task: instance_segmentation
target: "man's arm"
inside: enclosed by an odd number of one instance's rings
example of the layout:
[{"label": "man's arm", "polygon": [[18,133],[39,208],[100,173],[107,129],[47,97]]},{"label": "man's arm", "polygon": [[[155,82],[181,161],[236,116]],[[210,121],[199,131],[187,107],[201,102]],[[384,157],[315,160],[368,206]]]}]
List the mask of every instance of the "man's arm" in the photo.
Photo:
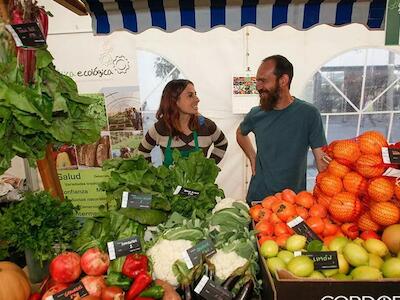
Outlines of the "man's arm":
[{"label": "man's arm", "polygon": [[239,145],[242,149],[247,157],[250,160],[252,172],[253,177],[256,173],[256,153],[249,137],[242,134],[239,126],[236,133],[236,139]]},{"label": "man's arm", "polygon": [[318,148],[312,149],[313,154],[315,159],[318,171],[321,172],[325,171],[328,165],[330,159],[322,149],[322,147],[320,147]]}]

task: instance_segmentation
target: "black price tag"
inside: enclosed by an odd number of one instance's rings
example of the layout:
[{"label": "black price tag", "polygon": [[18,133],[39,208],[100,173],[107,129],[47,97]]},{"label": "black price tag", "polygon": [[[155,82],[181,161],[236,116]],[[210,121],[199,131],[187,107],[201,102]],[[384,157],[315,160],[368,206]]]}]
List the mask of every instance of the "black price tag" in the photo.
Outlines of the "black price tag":
[{"label": "black price tag", "polygon": [[134,236],[132,237],[116,241],[108,242],[107,244],[109,255],[110,260],[113,260],[119,257],[125,256],[132,253],[141,252],[142,250],[140,240],[138,236]]},{"label": "black price tag", "polygon": [[6,25],[6,27],[12,35],[17,47],[30,47],[35,48],[40,47],[46,44],[46,42],[42,32],[37,23],[29,23],[10,25]]},{"label": "black price tag", "polygon": [[339,267],[338,257],[336,251],[331,251],[309,252],[300,252],[300,251],[295,253],[295,257],[296,256],[302,255],[310,257],[314,262],[314,268],[315,270],[319,270],[338,269]]},{"label": "black price tag", "polygon": [[80,282],[71,285],[67,288],[53,295],[46,298],[46,300],[72,300],[77,299],[79,294],[79,297],[84,297],[89,295],[88,291],[86,289],[81,281],[78,281]]},{"label": "black price tag", "polygon": [[400,164],[400,148],[391,148],[383,147],[382,150],[382,154],[383,162],[387,164]]},{"label": "black price tag", "polygon": [[322,241],[316,233],[307,225],[303,219],[300,216],[287,223],[288,226],[294,230],[297,234],[305,236],[307,239],[307,243],[309,243],[314,240]]},{"label": "black price tag", "polygon": [[181,186],[177,186],[173,194],[176,195],[180,194],[179,195],[191,197],[197,197],[200,193],[200,191],[192,190],[194,189],[185,188]]},{"label": "black price tag", "polygon": [[148,194],[142,194],[126,192],[123,192],[121,206],[123,208],[130,208],[147,209],[151,209],[152,195]]},{"label": "black price tag", "polygon": [[195,288],[194,291],[205,299],[208,300],[229,300],[233,299],[233,296],[230,291],[227,290],[218,285],[214,282],[210,280],[207,276],[203,276],[199,283],[198,284]]},{"label": "black price tag", "polygon": [[183,257],[186,264],[189,269],[193,268],[195,265],[199,264],[201,260],[201,256],[204,254],[207,258],[208,257],[216,253],[216,250],[211,240],[207,239],[200,242],[193,247],[185,251],[184,252]]}]

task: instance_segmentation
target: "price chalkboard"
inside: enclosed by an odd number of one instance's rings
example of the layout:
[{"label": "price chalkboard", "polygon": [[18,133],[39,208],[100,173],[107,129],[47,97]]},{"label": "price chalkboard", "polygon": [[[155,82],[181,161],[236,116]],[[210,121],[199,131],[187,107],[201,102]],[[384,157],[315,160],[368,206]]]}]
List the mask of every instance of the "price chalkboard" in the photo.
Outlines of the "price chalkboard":
[{"label": "price chalkboard", "polygon": [[86,289],[81,281],[77,282],[79,283],[72,284],[67,288],[53,295],[46,298],[46,300],[74,300],[79,298],[79,299],[89,295],[88,291]]},{"label": "price chalkboard", "polygon": [[305,236],[307,239],[307,243],[309,243],[314,240],[316,240],[321,241],[321,240],[317,234],[309,227],[301,217],[297,217],[291,221],[287,223],[288,226],[294,230],[297,234]]},{"label": "price chalkboard", "polygon": [[46,42],[43,34],[37,23],[22,23],[24,24],[6,25],[6,27],[12,35],[17,47],[25,47],[36,48],[44,46]]},{"label": "price chalkboard", "polygon": [[138,236],[134,236],[132,237],[116,241],[112,241],[107,243],[107,246],[110,260],[113,260],[119,257],[125,256],[132,253],[141,252],[142,250],[140,240]]}]

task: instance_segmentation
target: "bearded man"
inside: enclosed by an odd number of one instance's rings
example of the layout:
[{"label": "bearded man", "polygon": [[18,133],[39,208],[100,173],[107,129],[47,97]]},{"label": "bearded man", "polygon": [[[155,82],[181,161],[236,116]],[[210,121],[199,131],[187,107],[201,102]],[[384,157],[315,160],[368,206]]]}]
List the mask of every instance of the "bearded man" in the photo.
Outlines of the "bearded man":
[{"label": "bearded man", "polygon": [[[326,145],[326,140],[320,113],[316,107],[309,103],[294,97],[290,93],[290,87],[293,76],[293,65],[284,57],[280,55],[274,55],[264,59],[258,69],[256,77],[256,87],[260,97],[260,106],[253,107],[238,127],[236,135],[238,143],[250,161],[252,172],[252,176],[246,198],[248,202],[259,201],[268,196],[289,188],[297,193],[306,189],[307,154],[310,147],[315,158],[318,171],[323,171],[327,166],[324,158],[325,154],[321,148]],[[250,132],[254,133],[257,150],[255,150],[248,136]]]}]

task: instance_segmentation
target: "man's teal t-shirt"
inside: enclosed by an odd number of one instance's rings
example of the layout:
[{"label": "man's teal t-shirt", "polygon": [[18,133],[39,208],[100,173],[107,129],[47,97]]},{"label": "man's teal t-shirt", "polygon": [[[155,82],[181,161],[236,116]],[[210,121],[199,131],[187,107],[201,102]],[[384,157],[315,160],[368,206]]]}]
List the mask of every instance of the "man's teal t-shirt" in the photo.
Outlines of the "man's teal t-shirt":
[{"label": "man's teal t-shirt", "polygon": [[307,155],[309,147],[313,149],[326,145],[326,140],[322,122],[321,116],[317,108],[311,104],[296,98],[286,109],[280,110],[265,111],[258,107],[253,107],[240,125],[241,134],[246,135],[252,131],[255,135],[257,149],[256,162],[256,175],[252,177],[247,196],[247,202],[262,200],[265,197],[281,191],[286,188],[290,188],[296,192],[306,189],[306,179]]}]

